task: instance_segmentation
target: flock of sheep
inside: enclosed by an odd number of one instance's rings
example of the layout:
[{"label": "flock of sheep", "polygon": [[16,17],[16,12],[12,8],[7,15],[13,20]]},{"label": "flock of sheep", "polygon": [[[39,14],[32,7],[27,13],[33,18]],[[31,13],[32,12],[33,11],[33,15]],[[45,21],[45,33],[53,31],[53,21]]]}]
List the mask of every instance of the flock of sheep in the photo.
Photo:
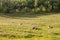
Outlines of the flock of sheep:
[{"label": "flock of sheep", "polygon": [[[42,29],[40,28],[36,26],[35,26],[31,29],[36,30]],[[48,28],[48,29],[52,29],[54,27],[49,25]]]}]

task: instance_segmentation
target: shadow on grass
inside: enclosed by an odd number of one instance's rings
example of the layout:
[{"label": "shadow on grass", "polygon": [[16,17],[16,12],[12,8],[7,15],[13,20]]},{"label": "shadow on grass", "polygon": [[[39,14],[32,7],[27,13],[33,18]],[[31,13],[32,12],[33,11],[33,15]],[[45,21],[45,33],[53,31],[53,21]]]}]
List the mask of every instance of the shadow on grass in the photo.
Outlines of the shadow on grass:
[{"label": "shadow on grass", "polygon": [[28,36],[24,36],[24,38],[31,38],[35,36],[36,35],[30,34],[26,35]]},{"label": "shadow on grass", "polygon": [[44,16],[48,15],[59,14],[60,12],[41,12],[37,13],[31,12],[28,13],[22,12],[20,13],[0,13],[1,18],[2,17],[11,18],[19,18],[23,17],[32,18],[39,16]]},{"label": "shadow on grass", "polygon": [[36,35],[30,34],[29,34],[25,36],[16,35],[12,34],[0,34],[0,37],[4,37],[11,38],[31,38],[35,36]]},{"label": "shadow on grass", "polygon": [[27,38],[38,37],[43,37],[43,35],[41,35],[41,32],[39,35],[34,33],[29,33],[26,35],[22,35],[12,34],[2,33],[1,31],[0,36],[1,37],[12,38]]},{"label": "shadow on grass", "polygon": [[60,33],[56,32],[55,32],[51,34],[55,35],[60,35]]},{"label": "shadow on grass", "polygon": [[0,34],[0,37],[4,37],[13,38],[20,38],[20,36],[12,34]]}]

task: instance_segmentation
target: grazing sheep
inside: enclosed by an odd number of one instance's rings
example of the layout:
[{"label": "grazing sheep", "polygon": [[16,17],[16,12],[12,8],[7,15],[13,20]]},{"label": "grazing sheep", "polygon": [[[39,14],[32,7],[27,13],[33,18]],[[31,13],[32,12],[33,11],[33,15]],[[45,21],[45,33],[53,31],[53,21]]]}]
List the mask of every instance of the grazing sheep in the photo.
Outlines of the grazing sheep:
[{"label": "grazing sheep", "polygon": [[48,28],[52,28],[54,27],[49,25]]},{"label": "grazing sheep", "polygon": [[35,30],[40,30],[40,28],[36,26],[31,29]]}]

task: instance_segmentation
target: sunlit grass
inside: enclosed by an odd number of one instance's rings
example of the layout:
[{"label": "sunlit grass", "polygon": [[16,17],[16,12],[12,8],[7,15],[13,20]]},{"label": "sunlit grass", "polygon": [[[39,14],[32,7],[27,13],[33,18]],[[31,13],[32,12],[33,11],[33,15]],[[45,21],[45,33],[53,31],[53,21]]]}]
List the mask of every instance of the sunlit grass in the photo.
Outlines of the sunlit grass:
[{"label": "sunlit grass", "polygon": [[[4,17],[0,16],[0,40],[60,40],[60,14],[54,14],[50,15],[47,15],[34,17],[33,18],[31,17],[32,18],[27,17],[23,17],[11,18]],[[31,28],[35,26],[38,27],[42,28],[39,30],[34,30]],[[50,25],[54,27],[53,29],[48,29],[49,24]]]}]

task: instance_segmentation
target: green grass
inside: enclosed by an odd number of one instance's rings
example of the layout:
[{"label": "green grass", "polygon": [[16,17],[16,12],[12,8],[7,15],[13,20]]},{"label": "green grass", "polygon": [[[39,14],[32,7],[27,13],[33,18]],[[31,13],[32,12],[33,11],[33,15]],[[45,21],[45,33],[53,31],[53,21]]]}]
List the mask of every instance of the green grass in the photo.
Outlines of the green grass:
[{"label": "green grass", "polygon": [[[23,16],[14,18],[14,16],[10,17],[9,15],[9,17],[3,16],[1,14],[0,19],[0,40],[60,40],[60,14],[59,13],[53,14],[49,15],[51,14],[47,15],[41,15],[34,17],[27,17],[32,15],[28,15],[26,18],[24,14]],[[32,27],[35,27],[33,26],[37,26],[42,28],[39,30],[33,30]],[[53,29],[48,29],[49,24],[50,25],[54,27]]]}]

